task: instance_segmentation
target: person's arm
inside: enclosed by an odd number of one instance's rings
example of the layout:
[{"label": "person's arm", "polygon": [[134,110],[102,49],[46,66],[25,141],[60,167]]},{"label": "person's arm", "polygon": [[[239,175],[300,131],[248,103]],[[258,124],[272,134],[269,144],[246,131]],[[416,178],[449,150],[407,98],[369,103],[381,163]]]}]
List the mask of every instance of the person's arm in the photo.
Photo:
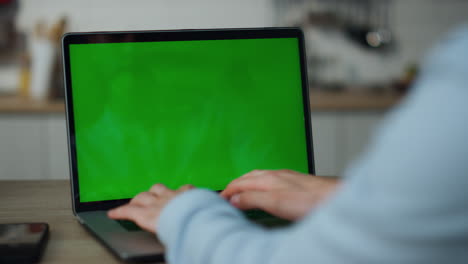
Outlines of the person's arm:
[{"label": "person's arm", "polygon": [[160,239],[166,246],[166,260],[170,263],[201,263],[205,264],[212,263],[221,263],[225,264],[234,263],[265,263],[269,252],[277,248],[276,244],[280,242],[280,234],[268,231],[253,224],[243,217],[240,211],[231,206],[228,202],[220,198],[218,194],[207,190],[195,189],[178,196],[163,209],[159,222],[158,235]]}]

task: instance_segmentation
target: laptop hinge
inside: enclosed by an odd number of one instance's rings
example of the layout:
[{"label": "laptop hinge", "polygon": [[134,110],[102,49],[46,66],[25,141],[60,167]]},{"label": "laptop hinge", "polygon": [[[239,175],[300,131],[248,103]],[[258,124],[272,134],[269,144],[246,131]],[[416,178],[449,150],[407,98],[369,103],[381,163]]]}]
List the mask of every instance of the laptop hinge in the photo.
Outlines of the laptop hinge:
[{"label": "laptop hinge", "polygon": [[78,215],[80,214],[76,214],[75,217],[78,221],[79,223],[84,225],[84,220]]}]

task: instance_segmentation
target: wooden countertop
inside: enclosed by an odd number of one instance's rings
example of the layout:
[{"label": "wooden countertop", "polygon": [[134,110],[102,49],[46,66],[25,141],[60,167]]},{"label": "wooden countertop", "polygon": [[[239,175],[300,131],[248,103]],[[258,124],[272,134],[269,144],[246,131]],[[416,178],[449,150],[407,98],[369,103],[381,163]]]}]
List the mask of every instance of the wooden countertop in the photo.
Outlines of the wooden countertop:
[{"label": "wooden countertop", "polygon": [[51,101],[37,101],[11,96],[0,96],[0,114],[8,113],[15,114],[33,113],[34,114],[59,113],[65,113],[65,106],[63,100]]},{"label": "wooden countertop", "polygon": [[[400,99],[402,95],[392,94],[378,94],[347,92],[335,92],[311,91],[310,95],[311,109],[313,111],[383,111],[388,109],[395,105]],[[8,113],[13,114],[23,114],[34,113],[38,114],[57,113],[62,113],[66,110],[62,100],[41,102],[9,96],[10,97],[0,97],[0,114]]]},{"label": "wooden countertop", "polygon": [[401,94],[389,93],[385,93],[379,94],[375,93],[353,92],[334,92],[312,91],[311,90],[310,95],[311,112],[330,111],[384,111],[389,109],[396,105],[400,101],[403,96]]},{"label": "wooden countertop", "polygon": [[92,264],[121,263],[95,239],[77,222],[72,214],[70,194],[70,186],[68,180],[47,180],[43,181],[0,181],[0,223],[43,222],[47,222],[50,226],[50,238],[41,262],[45,264],[80,263]]}]

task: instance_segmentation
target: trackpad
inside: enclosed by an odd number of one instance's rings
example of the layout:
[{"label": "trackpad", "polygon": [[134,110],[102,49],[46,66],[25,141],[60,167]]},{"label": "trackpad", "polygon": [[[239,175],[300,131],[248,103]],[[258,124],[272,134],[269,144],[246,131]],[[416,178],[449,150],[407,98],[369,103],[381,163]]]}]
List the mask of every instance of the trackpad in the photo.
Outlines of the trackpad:
[{"label": "trackpad", "polygon": [[78,214],[90,231],[96,235],[102,243],[106,244],[108,248],[125,260],[149,259],[156,260],[161,260],[164,252],[164,247],[155,234],[143,230],[131,221],[120,221],[108,219],[106,211],[95,211],[93,212],[84,212]]},{"label": "trackpad", "polygon": [[162,253],[164,252],[164,248],[158,240],[154,234],[147,232],[139,231],[141,232],[117,232],[107,235],[107,240],[111,246],[118,250],[122,254],[146,254],[158,252]]},{"label": "trackpad", "polygon": [[132,232],[139,231],[143,231],[138,225],[131,221],[125,220],[116,220],[120,225],[121,226],[126,230]]}]

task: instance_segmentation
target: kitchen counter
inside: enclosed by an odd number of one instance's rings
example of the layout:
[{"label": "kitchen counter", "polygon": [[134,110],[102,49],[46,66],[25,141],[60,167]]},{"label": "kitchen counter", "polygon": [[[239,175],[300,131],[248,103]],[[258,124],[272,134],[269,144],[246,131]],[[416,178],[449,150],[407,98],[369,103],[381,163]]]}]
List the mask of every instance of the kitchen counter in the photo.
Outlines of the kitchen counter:
[{"label": "kitchen counter", "polygon": [[63,100],[51,101],[36,101],[29,99],[21,98],[13,96],[0,96],[0,114],[28,114],[32,113],[35,114],[58,113],[65,113],[65,106]]},{"label": "kitchen counter", "polygon": [[[398,103],[402,96],[395,94],[378,94],[347,92],[333,92],[311,91],[310,95],[311,109],[313,111],[383,111],[388,109]],[[30,113],[34,114],[63,113],[65,110],[63,100],[49,101],[42,102],[10,96],[0,97],[0,114],[25,114]]]},{"label": "kitchen counter", "polygon": [[315,112],[326,111],[383,111],[390,109],[400,101],[403,96],[401,94],[389,93],[383,93],[379,94],[375,93],[353,92],[336,92],[310,91],[310,97],[311,111]]}]

